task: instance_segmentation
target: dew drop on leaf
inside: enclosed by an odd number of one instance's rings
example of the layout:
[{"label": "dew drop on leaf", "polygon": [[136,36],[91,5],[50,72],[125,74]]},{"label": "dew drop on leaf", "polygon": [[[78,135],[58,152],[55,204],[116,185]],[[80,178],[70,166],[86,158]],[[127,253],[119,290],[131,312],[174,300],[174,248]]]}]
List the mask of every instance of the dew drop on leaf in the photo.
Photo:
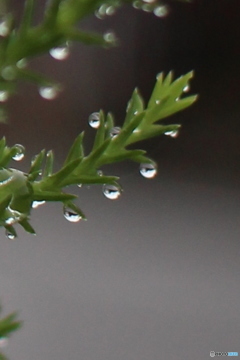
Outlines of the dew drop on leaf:
[{"label": "dew drop on leaf", "polygon": [[144,163],[140,164],[140,169],[139,167],[140,174],[144,177],[149,179],[155,177],[157,173],[157,171],[156,166],[150,163]]},{"label": "dew drop on leaf", "polygon": [[24,157],[25,153],[25,149],[23,145],[19,144],[17,144],[13,147],[16,149],[16,154],[11,158],[16,161],[21,161]]},{"label": "dew drop on leaf", "polygon": [[110,131],[110,135],[113,139],[115,137],[120,133],[121,129],[120,127],[113,127]]},{"label": "dew drop on leaf", "polygon": [[1,90],[0,93],[0,102],[4,102],[8,100],[9,96],[9,95],[8,91],[4,90]]},{"label": "dew drop on leaf", "polygon": [[59,91],[57,86],[44,86],[39,88],[39,93],[41,97],[48,100],[52,100],[56,98],[59,92]]},{"label": "dew drop on leaf", "polygon": [[116,42],[117,39],[114,33],[115,32],[108,31],[110,32],[106,32],[103,36],[103,37],[106,42],[110,44]]},{"label": "dew drop on leaf", "polygon": [[42,205],[45,204],[45,201],[33,201],[32,204],[32,208],[36,209],[37,208]]},{"label": "dew drop on leaf", "polygon": [[[10,240],[13,240],[17,237],[16,236],[7,230],[6,229],[5,235],[6,233],[6,237]],[[2,347],[1,344],[1,337],[0,340],[0,347]]]},{"label": "dew drop on leaf", "polygon": [[67,45],[62,45],[64,46],[55,47],[50,50],[49,53],[54,59],[59,60],[64,60],[68,58],[70,53],[69,46]]},{"label": "dew drop on leaf", "polygon": [[179,131],[177,130],[171,130],[173,131],[168,131],[164,133],[164,134],[173,138],[175,138],[179,135]]},{"label": "dew drop on leaf", "polygon": [[164,17],[168,15],[169,13],[169,9],[167,5],[159,5],[161,6],[157,6],[153,11],[154,14],[158,17]]},{"label": "dew drop on leaf", "polygon": [[113,185],[108,184],[104,184],[102,190],[105,197],[111,200],[115,200],[119,198],[121,194],[121,190],[120,187]]},{"label": "dew drop on leaf", "polygon": [[99,128],[100,124],[100,114],[97,112],[92,113],[89,117],[89,120],[88,121],[90,126],[95,129]]},{"label": "dew drop on leaf", "polygon": [[188,84],[183,88],[183,92],[188,92],[190,90],[190,86]]},{"label": "dew drop on leaf", "polygon": [[10,31],[10,24],[8,19],[4,18],[2,19],[0,19],[0,36],[4,37],[8,35]]},{"label": "dew drop on leaf", "polygon": [[64,216],[69,222],[78,222],[83,218],[80,215],[70,208],[65,206],[64,206],[63,210]]},{"label": "dew drop on leaf", "polygon": [[20,59],[16,64],[16,65],[19,69],[23,69],[27,67],[28,63],[26,59],[24,58],[22,59]]}]

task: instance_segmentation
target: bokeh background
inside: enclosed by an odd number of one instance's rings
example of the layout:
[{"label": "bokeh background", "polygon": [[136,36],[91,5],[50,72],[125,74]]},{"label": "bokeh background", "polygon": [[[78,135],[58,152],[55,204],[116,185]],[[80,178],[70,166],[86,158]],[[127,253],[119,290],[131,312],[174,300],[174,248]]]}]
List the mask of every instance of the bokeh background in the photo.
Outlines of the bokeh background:
[{"label": "bokeh background", "polygon": [[[89,113],[101,109],[114,112],[118,126],[123,122],[127,102],[133,90],[137,85],[147,101],[155,82],[156,73],[174,69],[175,77],[195,69],[190,94],[199,93],[199,100],[194,106],[172,117],[172,123],[182,123],[181,135],[174,139],[164,136],[140,144],[159,165],[158,177],[148,181],[139,175],[137,165],[126,163],[106,168],[108,174],[120,175],[124,192],[118,201],[110,201],[104,197],[99,186],[88,188],[72,188],[79,196],[78,203],[88,217],[88,222],[71,224],[63,218],[61,205],[49,204],[34,211],[31,221],[38,234],[35,238],[18,229],[19,237],[16,241],[7,240],[2,229],[0,253],[0,297],[6,313],[16,309],[24,323],[23,329],[12,337],[6,350],[11,360],[145,360],[168,359],[201,360],[209,358],[212,351],[240,351],[240,314],[239,307],[240,285],[239,241],[240,231],[240,45],[240,0],[194,0],[191,4],[172,3],[169,15],[162,19],[126,6],[112,17],[102,21],[91,16],[81,24],[82,28],[102,32],[112,29],[121,41],[120,47],[109,50],[76,44],[72,47],[69,59],[60,63],[46,55],[33,60],[30,65],[34,69],[41,71],[65,85],[65,91],[54,101],[43,101],[34,85],[22,84],[17,95],[9,101],[9,123],[0,125],[1,135],[6,135],[9,145],[20,143],[26,146],[27,152],[24,161],[17,165],[23,170],[27,170],[31,157],[44,148],[54,150],[58,170],[74,138],[84,129],[86,133],[85,140],[86,150],[91,148],[94,132],[87,124]],[[20,17],[23,1],[12,1],[16,15]],[[39,1],[35,19],[41,18],[43,2]]]}]

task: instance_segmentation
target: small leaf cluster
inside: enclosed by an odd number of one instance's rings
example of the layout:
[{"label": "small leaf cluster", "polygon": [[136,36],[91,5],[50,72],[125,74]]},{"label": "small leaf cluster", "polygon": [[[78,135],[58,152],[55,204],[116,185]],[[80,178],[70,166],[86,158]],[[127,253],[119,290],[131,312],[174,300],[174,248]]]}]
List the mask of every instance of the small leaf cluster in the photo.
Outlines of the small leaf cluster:
[{"label": "small leaf cluster", "polygon": [[14,225],[18,223],[28,232],[34,234],[35,232],[29,222],[30,214],[34,204],[50,201],[62,202],[64,207],[70,208],[74,212],[82,219],[87,219],[82,211],[74,202],[77,196],[63,191],[69,186],[76,184],[86,185],[95,184],[112,185],[120,188],[117,177],[103,174],[99,171],[104,165],[129,160],[142,164],[151,164],[156,166],[155,162],[147,156],[145,150],[137,149],[129,149],[128,146],[143,140],[177,131],[181,125],[177,124],[167,125],[157,122],[184,109],[192,104],[196,99],[196,95],[185,96],[185,92],[193,75],[193,71],[173,81],[173,75],[171,71],[165,78],[162,72],[157,77],[157,81],[146,107],[138,89],[135,89],[127,105],[126,114],[122,127],[116,127],[113,115],[109,113],[105,114],[102,110],[95,114],[97,118],[97,128],[93,145],[90,153],[86,155],[84,151],[84,133],[79,134],[75,140],[60,170],[54,173],[54,155],[51,150],[47,152],[43,150],[33,159],[28,173],[23,173],[18,170],[7,168],[8,163],[12,158],[16,159],[22,149],[19,144],[10,148],[6,145],[4,137],[0,142],[0,225],[5,227],[9,239],[17,236]]}]

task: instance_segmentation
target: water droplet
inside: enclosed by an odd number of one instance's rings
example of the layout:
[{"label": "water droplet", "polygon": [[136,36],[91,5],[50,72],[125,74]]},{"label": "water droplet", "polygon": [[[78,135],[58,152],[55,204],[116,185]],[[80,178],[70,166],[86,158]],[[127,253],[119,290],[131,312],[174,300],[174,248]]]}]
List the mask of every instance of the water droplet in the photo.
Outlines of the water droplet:
[{"label": "water droplet", "polygon": [[146,12],[152,12],[152,5],[150,4],[144,3],[146,4],[143,4],[141,9]]},{"label": "water droplet", "polygon": [[8,341],[9,341],[7,337],[0,337],[0,348],[3,348],[7,346],[8,345]]},{"label": "water droplet", "polygon": [[64,60],[68,58],[70,53],[69,48],[69,47],[67,44],[62,46],[52,48],[49,52],[49,53],[54,59],[59,60]]},{"label": "water droplet", "polygon": [[1,90],[0,93],[0,102],[4,102],[8,100],[9,97],[9,93],[5,90]]},{"label": "water droplet", "polygon": [[153,11],[154,14],[158,17],[164,17],[168,15],[169,13],[169,9],[167,5],[159,5],[161,6],[157,6]]},{"label": "water droplet", "polygon": [[156,0],[144,0],[145,3],[153,4]]},{"label": "water droplet", "polygon": [[96,129],[99,128],[100,124],[100,114],[97,112],[92,113],[89,117],[89,124],[92,128]]},{"label": "water droplet", "polygon": [[77,184],[77,185],[80,189],[83,185],[81,184]]},{"label": "water droplet", "polygon": [[36,209],[37,208],[42,205],[45,204],[45,201],[33,201],[32,204],[32,208]]},{"label": "water droplet", "polygon": [[141,175],[146,178],[150,178],[148,179],[155,177],[157,173],[157,170],[155,165],[150,163],[142,163],[141,165],[140,163],[140,167],[139,170]]},{"label": "water droplet", "polygon": [[121,131],[121,128],[119,127],[113,127],[110,131],[110,136],[113,138],[117,136]]},{"label": "water droplet", "polygon": [[105,184],[104,186],[103,184],[103,189],[102,189],[104,196],[108,198],[108,199],[115,200],[119,198],[121,194],[121,190],[120,187],[113,185]]},{"label": "water droplet", "polygon": [[160,100],[156,100],[155,102],[158,106],[161,102]]},{"label": "water droplet", "polygon": [[1,72],[2,77],[6,80],[9,81],[15,80],[15,79],[17,75],[17,70],[15,66],[13,66],[9,65],[9,66],[4,67]]},{"label": "water droplet", "polygon": [[[7,238],[11,240],[13,240],[17,237],[16,236],[7,230],[6,231],[5,233]],[[1,338],[0,340],[0,347],[4,347],[2,346],[1,345]]]},{"label": "water droplet", "polygon": [[17,145],[14,145],[14,149],[15,148],[17,152],[16,153],[12,158],[13,160],[17,161],[21,161],[24,157],[25,153],[25,149],[23,145],[19,144],[15,144]]},{"label": "water droplet", "polygon": [[117,39],[115,35],[114,32],[108,31],[110,32],[106,32],[103,36],[103,37],[106,42],[112,44],[110,43],[114,43],[118,40]]},{"label": "water droplet", "polygon": [[64,205],[63,213],[64,211],[64,216],[68,221],[73,222],[78,222],[83,218],[80,215],[70,208],[65,206]]},{"label": "water droplet", "polygon": [[97,172],[98,176],[103,176],[103,171],[102,170],[98,170]]},{"label": "water droplet", "polygon": [[59,88],[55,85],[51,86],[49,86],[41,87],[39,89],[39,93],[41,97],[48,100],[52,100],[56,98],[59,92]]},{"label": "water droplet", "polygon": [[0,22],[0,36],[5,37],[9,34],[10,30],[10,24],[9,20],[5,18],[6,19],[1,19]]},{"label": "water droplet", "polygon": [[117,9],[113,6],[108,6],[106,10],[106,15],[111,16],[114,14],[115,14],[116,10]]},{"label": "water droplet", "polygon": [[188,92],[190,90],[190,86],[188,84],[183,88],[183,92]]},{"label": "water droplet", "polygon": [[24,58],[20,60],[16,63],[16,65],[19,69],[23,69],[27,67],[28,63],[26,59]]},{"label": "water droplet", "polygon": [[168,131],[164,133],[164,134],[173,138],[175,138],[179,135],[179,131],[177,130],[171,130],[173,131]]}]

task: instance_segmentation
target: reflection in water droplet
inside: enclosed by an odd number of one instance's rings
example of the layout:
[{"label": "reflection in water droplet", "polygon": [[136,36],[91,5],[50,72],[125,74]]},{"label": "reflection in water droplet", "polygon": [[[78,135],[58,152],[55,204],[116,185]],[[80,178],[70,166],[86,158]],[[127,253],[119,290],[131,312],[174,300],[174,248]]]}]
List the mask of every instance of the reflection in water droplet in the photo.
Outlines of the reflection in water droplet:
[{"label": "reflection in water droplet", "polygon": [[146,178],[152,178],[156,176],[157,172],[156,166],[150,163],[142,163],[141,165],[140,163],[140,166],[139,170],[141,175]]},{"label": "reflection in water droplet", "polygon": [[19,144],[15,144],[17,145],[14,145],[15,150],[16,148],[16,154],[11,158],[16,161],[21,161],[24,157],[25,153],[25,149],[23,145]]},{"label": "reflection in water droplet", "polygon": [[108,199],[115,200],[119,198],[121,194],[121,188],[114,185],[105,184],[102,189],[104,196],[108,198]]},{"label": "reflection in water droplet", "polygon": [[64,46],[55,47],[50,50],[49,53],[54,59],[59,60],[64,60],[68,58],[70,53],[68,45],[62,45]]},{"label": "reflection in water droplet", "polygon": [[121,131],[121,128],[119,127],[113,127],[110,131],[110,136],[113,138],[117,136]]},{"label": "reflection in water droplet", "polygon": [[164,17],[168,15],[169,13],[169,9],[167,5],[159,5],[161,6],[157,6],[153,11],[154,14],[158,17]]},{"label": "reflection in water droplet", "polygon": [[9,97],[9,93],[5,90],[1,90],[0,93],[0,102],[4,102],[8,100]]},{"label": "reflection in water droplet", "polygon": [[173,138],[175,138],[179,135],[179,131],[177,130],[171,130],[173,131],[168,131],[164,133],[164,134]]},{"label": "reflection in water droplet", "polygon": [[[15,235],[11,233],[10,233],[7,229],[5,233],[7,238],[11,240],[13,240],[17,237]],[[1,347],[4,347],[2,346],[1,345],[0,343],[0,346]],[[1,338],[0,340],[1,342]]]},{"label": "reflection in water droplet", "polygon": [[88,119],[89,124],[92,128],[97,129],[100,125],[100,114],[97,112],[92,113],[89,117],[89,121]]},{"label": "reflection in water droplet", "polygon": [[190,90],[190,86],[188,84],[183,88],[183,92],[188,92]]},{"label": "reflection in water droplet", "polygon": [[40,87],[39,89],[39,93],[41,97],[48,100],[52,100],[56,98],[59,92],[59,90],[57,86],[56,85],[54,86],[50,86]]},{"label": "reflection in water droplet", "polygon": [[155,102],[157,105],[161,103],[161,101],[160,100],[156,100]]},{"label": "reflection in water droplet", "polygon": [[32,204],[32,208],[36,209],[37,208],[42,205],[45,204],[45,201],[33,201]]},{"label": "reflection in water droplet", "polygon": [[77,184],[77,185],[80,189],[83,185],[81,184]]},{"label": "reflection in water droplet", "polygon": [[3,348],[7,346],[8,345],[8,341],[9,341],[7,337],[0,337],[0,348]]},{"label": "reflection in water droplet", "polygon": [[64,206],[63,210],[64,214],[64,216],[68,221],[73,222],[79,222],[82,218],[82,217],[70,208],[65,206]]}]

